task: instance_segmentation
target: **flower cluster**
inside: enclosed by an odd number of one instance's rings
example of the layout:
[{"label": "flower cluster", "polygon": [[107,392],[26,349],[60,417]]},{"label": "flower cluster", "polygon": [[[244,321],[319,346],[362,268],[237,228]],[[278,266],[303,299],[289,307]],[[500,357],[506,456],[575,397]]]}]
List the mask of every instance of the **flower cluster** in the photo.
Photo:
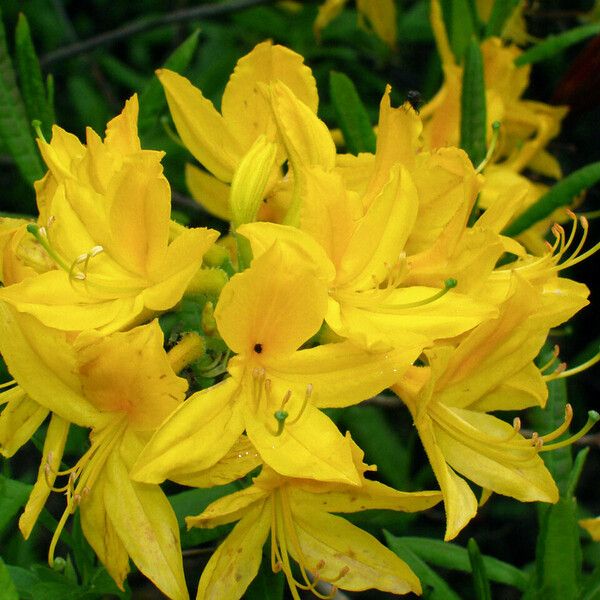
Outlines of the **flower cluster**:
[{"label": "flower cluster", "polygon": [[[182,485],[205,488],[239,480],[241,488],[187,519],[188,527],[210,527],[237,522],[202,572],[197,598],[239,599],[259,570],[264,542],[269,538],[272,570],[284,572],[294,599],[305,589],[324,599],[339,589],[362,590],[373,587],[398,594],[422,590],[411,568],[373,537],[335,514],[378,508],[416,513],[444,501],[447,541],[455,537],[477,513],[478,501],[467,480],[482,488],[482,501],[494,492],[523,501],[557,502],[558,490],[540,455],[570,426],[571,410],[558,430],[527,438],[521,434],[519,417],[511,424],[490,413],[546,405],[548,380],[567,375],[555,356],[541,369],[535,361],[549,333],[589,303],[587,286],[560,276],[562,270],[585,259],[595,248],[584,250],[588,222],[569,212],[570,230],[553,225],[554,244],[543,245],[539,230],[520,241],[501,234],[506,225],[540,194],[520,173],[525,167],[558,176],[556,164],[543,147],[556,132],[563,111],[520,99],[528,74],[512,65],[512,51],[491,38],[482,50],[495,75],[489,82],[490,119],[502,122],[502,139],[485,165],[474,165],[456,145],[461,69],[444,59],[446,83],[420,114],[408,103],[393,108],[388,87],[381,101],[375,153],[340,154],[333,134],[317,116],[318,94],[313,76],[299,54],[265,41],[237,63],[218,110],[187,79],[166,69],[158,72],[179,137],[201,166],[187,165],[186,181],[200,204],[232,226],[227,236],[206,228],[185,228],[170,220],[170,189],[161,167],[162,153],[140,149],[135,95],[108,125],[104,140],[89,129],[86,144],[56,126],[50,142],[38,140],[49,173],[37,184],[38,222],[4,218],[0,232],[0,349],[15,382],[0,395],[0,453],[11,457],[50,415],[38,478],[19,524],[28,537],[51,491],[65,493],[67,503],[49,548],[50,562],[69,515],[79,509],[84,535],[120,587],[132,562],[171,599],[187,598],[176,517],[159,484],[168,479]],[[354,406],[387,390],[408,407],[441,491],[401,492],[376,481],[351,435],[343,435],[324,409]],[[88,428],[90,444],[73,466],[63,467],[63,455],[70,424]],[[165,337],[162,330],[186,302],[195,306],[196,319]],[[447,60],[447,40],[437,27],[441,56]]]}]

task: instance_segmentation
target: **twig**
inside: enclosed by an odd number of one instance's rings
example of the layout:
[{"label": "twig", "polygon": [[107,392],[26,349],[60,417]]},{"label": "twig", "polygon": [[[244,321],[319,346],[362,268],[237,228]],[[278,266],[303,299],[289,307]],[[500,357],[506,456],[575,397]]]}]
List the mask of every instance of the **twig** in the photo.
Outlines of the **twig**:
[{"label": "twig", "polygon": [[99,47],[111,44],[124,38],[155,28],[205,17],[213,17],[248,8],[273,2],[275,0],[231,0],[227,2],[217,3],[178,10],[165,15],[159,15],[143,17],[110,31],[98,35],[85,40],[73,43],[43,55],[40,60],[41,66],[46,66],[54,62],[89,52]]}]

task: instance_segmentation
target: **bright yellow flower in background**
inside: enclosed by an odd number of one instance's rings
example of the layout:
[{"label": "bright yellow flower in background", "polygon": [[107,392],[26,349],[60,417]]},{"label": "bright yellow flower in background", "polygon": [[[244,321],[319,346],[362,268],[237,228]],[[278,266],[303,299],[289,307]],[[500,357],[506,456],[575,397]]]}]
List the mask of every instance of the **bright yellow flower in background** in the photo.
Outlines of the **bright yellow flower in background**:
[{"label": "bright yellow flower in background", "polygon": [[348,342],[301,348],[321,328],[327,305],[327,287],[315,274],[313,264],[277,242],[255,259],[249,269],[233,277],[223,289],[215,313],[218,331],[231,350],[237,354],[228,363],[229,379],[192,395],[152,438],[136,465],[134,476],[137,480],[159,483],[168,477],[177,480],[181,473],[206,469],[217,463],[239,439],[244,430],[263,461],[282,475],[358,485],[358,475],[351,457],[349,444],[333,423],[319,408],[350,406],[368,398],[392,384],[421,352],[419,346],[393,352],[368,352]]},{"label": "bright yellow flower in background", "polygon": [[[397,594],[422,591],[418,579],[404,562],[370,535],[332,513],[350,513],[375,508],[409,512],[424,510],[440,502],[440,492],[400,492],[364,477],[365,470],[373,470],[362,462],[363,453],[349,438],[353,460],[360,475],[360,486],[319,482],[297,478],[284,478],[266,466],[248,488],[224,497],[210,504],[201,515],[186,518],[188,527],[209,527],[239,521],[211,558],[201,576],[197,599],[218,598],[222,600],[238,600],[256,575],[262,559],[262,548],[270,534],[271,566],[274,572],[284,571],[293,599],[299,600],[301,589],[315,592],[321,584],[332,585],[331,594],[338,588],[357,591],[375,588]],[[290,558],[299,565],[300,578],[293,573]]]},{"label": "bright yellow flower in background", "polygon": [[[397,32],[395,0],[356,0],[356,6],[359,17],[359,24],[365,26],[364,17],[375,32],[389,47],[394,48],[396,44]],[[319,8],[313,27],[316,36],[319,38],[322,30],[341,13],[347,3],[347,0],[326,0]]]},{"label": "bright yellow flower in background", "polygon": [[[5,286],[0,292],[0,298],[10,303],[19,311],[31,314],[50,327],[77,331],[90,328],[114,331],[151,317],[157,312],[172,308],[181,298],[189,283],[200,267],[202,257],[216,239],[217,232],[203,228],[184,229],[172,240],[170,228],[170,187],[162,172],[161,152],[141,150],[137,133],[138,99],[134,96],[127,104],[122,114],[108,124],[104,143],[90,128],[85,146],[74,136],[55,126],[51,143],[39,140],[40,148],[51,171],[36,185],[40,216],[37,224],[21,225],[5,248],[3,264]],[[9,248],[12,253],[9,260],[6,255]]]},{"label": "bright yellow flower in background", "polygon": [[[110,574],[121,588],[129,570],[129,559],[171,599],[188,598],[182,567],[177,520],[167,499],[158,486],[136,483],[129,478],[129,471],[152,432],[184,399],[187,383],[173,372],[163,348],[163,336],[156,321],[128,332],[103,337],[96,332],[83,332],[70,344],[62,332],[46,328],[29,315],[21,314],[4,304],[0,304],[0,349],[11,373],[24,391],[42,407],[53,414],[47,434],[38,477],[19,523],[23,536],[28,537],[51,491],[66,492],[67,504],[51,542],[49,556],[52,563],[56,544],[69,515],[79,508],[84,535]],[[90,446],[73,467],[65,471],[59,471],[70,422],[90,429]],[[64,487],[55,487],[56,478],[67,478]]]}]

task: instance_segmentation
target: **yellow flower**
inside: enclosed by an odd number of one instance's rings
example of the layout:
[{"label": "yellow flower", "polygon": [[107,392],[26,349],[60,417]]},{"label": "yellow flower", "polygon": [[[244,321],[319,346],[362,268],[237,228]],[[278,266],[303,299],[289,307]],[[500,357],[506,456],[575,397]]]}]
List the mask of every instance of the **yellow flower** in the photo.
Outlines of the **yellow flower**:
[{"label": "yellow flower", "polygon": [[[315,82],[310,69],[303,64],[303,58],[295,52],[267,41],[259,44],[247,55],[239,60],[224,91],[221,105],[222,115],[186,78],[167,70],[160,70],[157,74],[164,88],[173,120],[184,144],[209,173],[203,171],[192,165],[186,166],[186,179],[192,194],[209,212],[225,220],[231,220],[232,216],[229,204],[230,186],[235,173],[243,159],[262,135],[270,142],[275,142],[277,138],[275,123],[266,99],[260,90],[260,86],[279,79],[287,84],[300,101],[315,114],[318,104],[318,95]],[[276,161],[270,165],[269,185],[266,190],[266,195],[270,194],[281,175],[279,167],[285,158],[280,148]],[[268,217],[270,206],[265,209]]]},{"label": "yellow flower", "polygon": [[[443,494],[447,517],[446,540],[454,538],[476,513],[478,501],[458,472],[485,489],[513,497],[523,502],[536,501],[555,502],[558,498],[557,487],[538,454],[541,445],[520,435],[518,419],[513,426],[485,413],[497,410],[518,410],[532,406],[544,406],[547,398],[547,388],[541,373],[533,362],[547,336],[549,328],[560,323],[565,317],[563,307],[553,310],[543,298],[543,294],[518,276],[513,275],[511,295],[501,308],[500,317],[481,325],[468,335],[456,348],[439,347],[426,351],[428,366],[411,368],[393,389],[408,406]],[[543,441],[551,441],[564,429],[539,438]]]},{"label": "yellow flower", "polygon": [[[360,475],[360,487],[282,477],[266,466],[250,487],[220,499],[208,506],[202,514],[185,519],[189,527],[214,527],[221,524],[240,521],[210,559],[200,579],[197,599],[218,598],[222,600],[238,600],[257,573],[262,555],[262,548],[270,533],[271,565],[274,572],[284,571],[293,599],[300,600],[300,590],[312,591],[321,598],[316,589],[319,583],[332,584],[331,598],[337,588],[359,591],[374,588],[398,594],[422,592],[418,579],[406,564],[370,535],[331,513],[349,513],[369,509],[385,509],[412,512],[428,509],[440,500],[439,492],[402,493],[376,482],[365,479],[363,473],[370,468],[362,463],[362,452],[352,443],[353,458]],[[300,577],[293,574],[290,558],[299,564]]]},{"label": "yellow flower", "polygon": [[[256,256],[277,240],[283,240],[318,265],[329,292],[326,322],[336,333],[370,349],[398,348],[418,345],[422,348],[440,338],[451,338],[473,327],[496,312],[494,306],[453,290],[455,274],[450,270],[430,283],[407,283],[419,273],[411,266],[412,255],[439,240],[448,251],[456,245],[449,232],[458,237],[463,232],[478,189],[478,177],[463,151],[453,149],[432,153],[418,153],[419,120],[416,114],[408,115],[404,108],[390,109],[388,89],[382,103],[377,152],[368,163],[364,154],[352,162],[345,157],[343,169],[336,168],[335,146],[324,123],[306,109],[282,83],[271,85],[270,95],[273,109],[290,162],[294,184],[293,200],[285,222],[300,228],[264,223],[255,223],[239,227],[237,232],[249,238]],[[361,175],[347,183],[348,172],[357,161],[361,163]],[[475,278],[482,272],[471,270],[470,277]]]},{"label": "yellow flower", "polygon": [[[0,348],[12,375],[26,393],[53,415],[47,434],[38,477],[19,523],[23,536],[28,537],[51,491],[66,492],[67,504],[50,544],[49,559],[52,563],[56,543],[69,515],[79,508],[84,535],[121,589],[129,568],[129,559],[171,599],[186,599],[187,595],[180,554],[178,524],[169,502],[158,486],[132,482],[129,476],[130,469],[152,432],[184,399],[187,383],[173,373],[163,348],[163,336],[157,322],[106,337],[94,332],[81,333],[71,346],[62,332],[45,328],[31,316],[20,314],[5,304],[0,304]],[[90,429],[90,447],[72,468],[59,471],[70,422]],[[55,487],[57,477],[67,477],[64,487]]]},{"label": "yellow flower", "polygon": [[238,440],[244,430],[264,462],[283,475],[358,485],[358,476],[351,458],[349,445],[332,422],[318,408],[350,406],[372,396],[392,384],[421,351],[418,347],[402,351],[370,353],[347,342],[327,344],[312,348],[299,348],[321,328],[327,304],[326,285],[314,274],[314,266],[281,243],[276,243],[256,258],[249,269],[233,277],[223,289],[215,313],[218,330],[226,344],[236,355],[229,361],[228,370],[231,377],[217,385],[194,394],[155,434],[136,465],[134,476],[139,481],[159,482],[168,477],[177,479],[179,474],[208,468],[218,462]]},{"label": "yellow flower", "polygon": [[[530,66],[516,67],[513,62],[522,52],[515,46],[505,46],[499,38],[489,38],[481,44],[484,66],[488,126],[487,130],[491,139],[493,121],[502,123],[499,146],[493,157],[494,162],[499,162],[501,166],[518,173],[527,168],[547,175],[551,173],[560,175],[560,168],[556,160],[545,151],[545,146],[560,131],[560,123],[568,110],[563,107],[555,107],[539,102],[521,99],[529,81]],[[424,121],[423,137],[427,148],[459,145],[459,138],[462,80],[462,67],[455,64],[453,55],[449,45],[439,4],[436,0],[432,5],[431,20],[444,70],[444,84],[433,99],[419,111]]]},{"label": "yellow flower", "polygon": [[[392,48],[396,46],[397,30],[396,20],[397,22],[396,9],[394,0],[378,0],[375,2],[371,0],[357,0],[356,5],[359,15],[360,22],[363,23],[362,17],[365,17],[372,27],[374,31],[385,43]],[[340,14],[348,0],[326,0],[320,7],[313,28],[318,39],[322,30],[334,19]]]},{"label": "yellow flower", "polygon": [[[174,239],[170,239],[170,189],[160,163],[162,153],[140,149],[136,125],[138,107],[135,95],[127,104],[122,114],[109,123],[104,143],[93,131],[88,130],[87,146],[82,145],[75,137],[55,126],[51,143],[40,140],[40,149],[51,171],[36,186],[40,215],[38,223],[20,229],[21,242],[14,252],[30,269],[21,273],[13,283],[0,291],[0,298],[11,303],[19,311],[31,314],[50,327],[76,331],[95,328],[110,332],[127,326],[142,318],[173,307],[181,298],[188,284],[200,267],[201,258],[217,237],[217,232],[203,228],[184,230]],[[44,270],[49,263],[53,268]]]}]

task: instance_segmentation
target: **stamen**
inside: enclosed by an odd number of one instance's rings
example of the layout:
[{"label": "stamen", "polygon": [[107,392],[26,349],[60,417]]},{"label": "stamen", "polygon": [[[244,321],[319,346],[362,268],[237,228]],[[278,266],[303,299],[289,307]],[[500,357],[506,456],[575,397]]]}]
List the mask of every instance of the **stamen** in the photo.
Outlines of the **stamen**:
[{"label": "stamen", "polygon": [[16,381],[14,379],[7,382],[0,384],[0,389],[5,389],[10,387],[16,385]]},{"label": "stamen", "polygon": [[486,155],[483,160],[476,169],[477,174],[481,173],[484,169],[489,163],[495,151],[499,136],[501,125],[500,121],[494,121],[492,124],[492,136],[490,144],[487,151]]},{"label": "stamen", "polygon": [[539,439],[543,440],[543,444],[544,443],[554,440],[567,431],[572,421],[573,414],[573,410],[571,405],[568,402],[565,407],[565,416],[562,424],[556,429],[552,432],[543,436],[539,437],[536,436],[536,442],[538,438]]},{"label": "stamen", "polygon": [[552,352],[552,356],[549,361],[539,368],[539,371],[542,373],[550,369],[553,364],[558,357],[560,352],[560,347],[557,345],[555,345]]},{"label": "stamen", "polygon": [[562,363],[554,372],[548,375],[544,375],[543,377],[545,381],[550,381],[558,379],[566,378],[584,371],[600,362],[600,349],[594,356],[578,366],[571,369],[566,370],[566,363]]},{"label": "stamen", "polygon": [[540,450],[540,452],[545,451],[554,450],[565,447],[572,444],[588,433],[588,432],[600,419],[600,414],[595,411],[588,411],[588,420],[581,430],[567,439],[553,444],[543,446]]},{"label": "stamen", "polygon": [[27,225],[26,229],[44,249],[50,258],[61,268],[67,272],[69,272],[70,268],[62,258],[51,246],[48,241],[45,228],[32,223]]},{"label": "stamen", "polygon": [[300,419],[304,412],[311,398],[313,391],[313,385],[309,383],[306,388],[304,400],[300,410],[296,417],[288,424],[292,425]]}]

